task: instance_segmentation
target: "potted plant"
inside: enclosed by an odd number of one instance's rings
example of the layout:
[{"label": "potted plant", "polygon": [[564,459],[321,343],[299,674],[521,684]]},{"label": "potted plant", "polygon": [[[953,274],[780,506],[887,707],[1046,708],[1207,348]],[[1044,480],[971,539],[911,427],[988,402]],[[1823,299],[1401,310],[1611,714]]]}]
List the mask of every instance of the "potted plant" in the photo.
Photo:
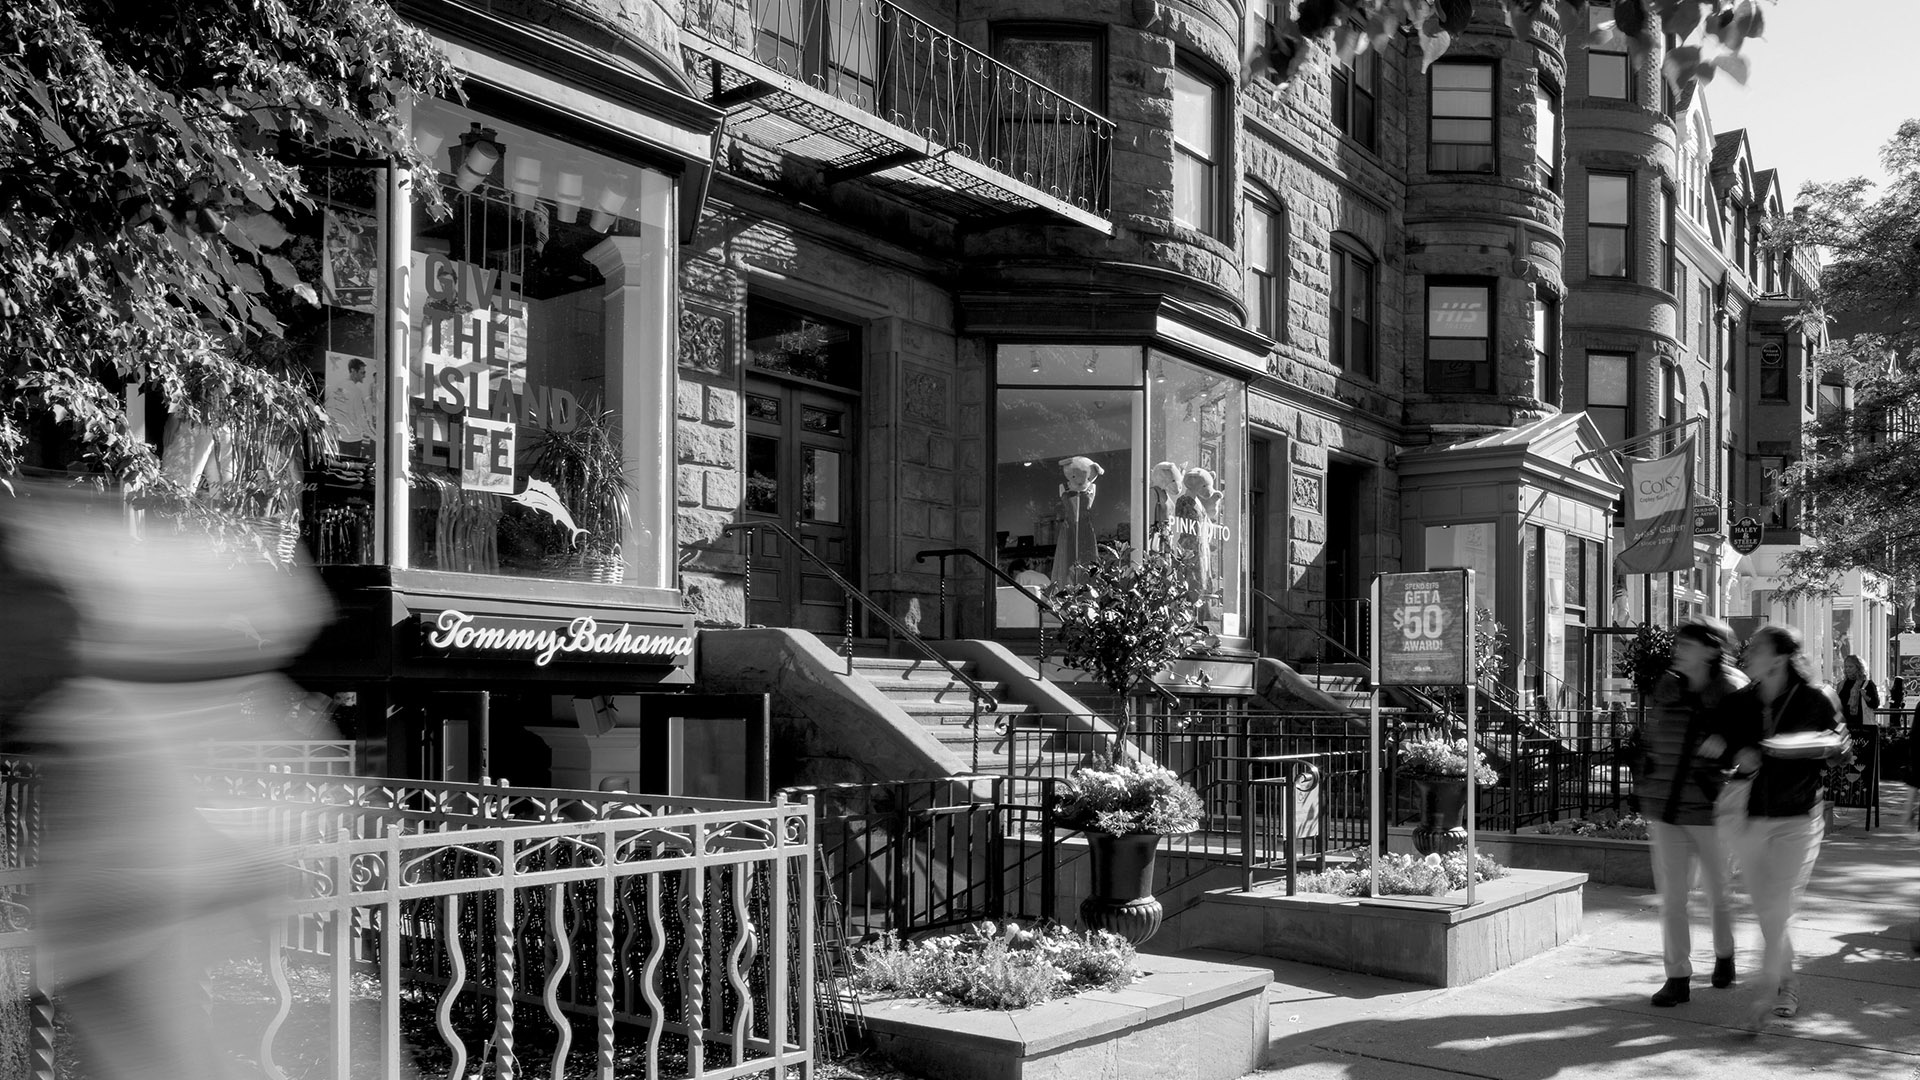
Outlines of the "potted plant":
[{"label": "potted plant", "polygon": [[1100,545],[1095,561],[1083,566],[1073,582],[1054,586],[1049,595],[1059,622],[1060,663],[1095,676],[1120,702],[1115,721],[1121,742],[1128,731],[1127,697],[1207,639],[1207,628],[1200,619],[1199,598],[1177,552],[1158,545],[1136,553],[1128,544]]},{"label": "potted plant", "polygon": [[1421,798],[1422,822],[1413,832],[1414,846],[1422,855],[1453,852],[1465,847],[1466,834],[1463,822],[1469,767],[1473,770],[1475,785],[1488,786],[1498,781],[1497,773],[1487,764],[1481,751],[1463,739],[1426,738],[1402,741],[1398,754],[1398,773],[1412,780]]},{"label": "potted plant", "polygon": [[1158,931],[1164,912],[1153,892],[1156,850],[1163,836],[1187,833],[1198,827],[1202,807],[1198,793],[1167,768],[1152,763],[1117,761],[1080,767],[1065,781],[1055,805],[1056,821],[1087,833],[1092,863],[1092,884],[1080,910],[1083,923],[1091,929],[1112,931],[1138,946]]},{"label": "potted plant", "polygon": [[566,554],[553,558],[549,564],[564,574],[607,584],[619,584],[625,574],[621,548],[630,523],[630,484],[617,417],[611,410],[581,409],[572,428],[545,427],[536,432],[528,451],[529,477],[549,484],[570,515],[577,531]]}]

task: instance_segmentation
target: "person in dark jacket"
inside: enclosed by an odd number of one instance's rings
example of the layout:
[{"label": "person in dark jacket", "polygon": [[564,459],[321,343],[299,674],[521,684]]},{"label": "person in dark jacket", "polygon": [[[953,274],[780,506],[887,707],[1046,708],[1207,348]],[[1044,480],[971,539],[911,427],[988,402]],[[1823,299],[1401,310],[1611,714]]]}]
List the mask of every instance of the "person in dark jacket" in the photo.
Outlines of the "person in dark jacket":
[{"label": "person in dark jacket", "polygon": [[1796,1016],[1800,1000],[1788,927],[1815,864],[1823,835],[1822,782],[1827,768],[1850,752],[1850,743],[1832,690],[1813,682],[1801,635],[1793,628],[1771,625],[1761,627],[1748,642],[1740,664],[1753,683],[1729,698],[1719,716],[1722,736],[1705,739],[1698,752],[1710,757],[1730,756],[1734,778],[1751,778],[1744,813],[1721,818],[1721,826],[1750,896],[1764,942],[1761,988],[1755,1015]]},{"label": "person in dark jacket", "polygon": [[1710,985],[1723,989],[1734,982],[1734,941],[1729,855],[1714,825],[1714,802],[1722,784],[1719,760],[1698,755],[1699,745],[1718,728],[1717,713],[1728,696],[1747,684],[1747,678],[1731,665],[1732,629],[1719,619],[1698,618],[1677,627],[1673,639],[1673,667],[1654,684],[1641,737],[1643,756],[1635,787],[1649,825],[1654,875],[1661,906],[1665,983],[1650,999],[1653,1006],[1670,1007],[1689,1001],[1692,966],[1688,905],[1696,870],[1709,905],[1715,963]]}]

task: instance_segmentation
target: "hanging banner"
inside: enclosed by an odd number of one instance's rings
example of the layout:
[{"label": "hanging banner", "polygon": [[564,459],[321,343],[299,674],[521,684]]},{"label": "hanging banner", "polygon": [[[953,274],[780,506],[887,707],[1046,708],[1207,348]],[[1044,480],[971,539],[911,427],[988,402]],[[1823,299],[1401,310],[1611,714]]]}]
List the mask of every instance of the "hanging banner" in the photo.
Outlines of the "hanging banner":
[{"label": "hanging banner", "polygon": [[1691,435],[1675,450],[1654,459],[1627,459],[1626,548],[1618,555],[1617,566],[1622,573],[1647,574],[1686,570],[1694,565],[1692,542],[1694,511],[1693,462],[1694,447]]}]

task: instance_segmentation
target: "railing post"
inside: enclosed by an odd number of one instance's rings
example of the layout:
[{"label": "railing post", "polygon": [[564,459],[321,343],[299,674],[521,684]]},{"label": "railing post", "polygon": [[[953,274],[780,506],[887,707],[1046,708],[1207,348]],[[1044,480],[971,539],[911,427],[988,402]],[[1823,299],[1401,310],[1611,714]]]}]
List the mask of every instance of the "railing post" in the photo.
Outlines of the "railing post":
[{"label": "railing post", "polygon": [[[1251,762],[1244,763],[1238,785],[1240,817],[1240,833],[1242,852],[1242,892],[1251,891],[1253,887],[1254,861],[1254,821],[1252,773]],[[1293,895],[1293,882],[1288,880],[1288,895]]]},{"label": "railing post", "polygon": [[1296,893],[1297,865],[1296,836],[1297,822],[1295,788],[1297,781],[1297,762],[1289,761],[1283,763],[1283,792],[1284,806],[1283,811],[1285,851],[1284,862],[1287,881],[1287,895],[1292,896]]},{"label": "railing post", "polygon": [[751,617],[751,598],[753,574],[752,565],[752,552],[756,533],[751,527],[740,531],[743,538],[743,603],[740,624],[741,629],[747,628]]}]

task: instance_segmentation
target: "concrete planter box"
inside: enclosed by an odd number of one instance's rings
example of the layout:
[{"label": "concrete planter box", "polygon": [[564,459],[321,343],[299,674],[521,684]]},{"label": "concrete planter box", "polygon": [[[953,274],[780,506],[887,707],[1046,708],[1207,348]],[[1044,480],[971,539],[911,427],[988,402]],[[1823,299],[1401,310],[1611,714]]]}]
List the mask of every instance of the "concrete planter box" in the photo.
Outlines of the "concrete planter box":
[{"label": "concrete planter box", "polygon": [[[1476,836],[1476,851],[1510,868],[1583,873],[1592,884],[1654,889],[1649,841],[1597,838],[1522,832],[1511,833],[1481,833]],[[1397,839],[1407,837],[1407,844],[1392,844],[1395,851],[1410,848],[1410,829],[1392,829],[1391,834]]]},{"label": "concrete planter box", "polygon": [[1439,986],[1460,986],[1566,942],[1578,931],[1583,912],[1584,874],[1515,869],[1508,877],[1480,884],[1472,908],[1436,905],[1464,900],[1464,893],[1431,900],[1383,898],[1375,900],[1307,894],[1290,897],[1269,890],[1209,892],[1193,925],[1206,931],[1196,946],[1263,955]]},{"label": "concrete planter box", "polygon": [[1091,992],[1016,1011],[964,1010],[920,999],[879,999],[861,1004],[867,1036],[876,1050],[900,1068],[930,1080],[1083,1080],[1234,1080],[1261,1067],[1268,1039],[1268,1012],[1264,990],[1273,977],[1267,970],[1142,953],[1138,965],[1148,973],[1120,992]]}]

